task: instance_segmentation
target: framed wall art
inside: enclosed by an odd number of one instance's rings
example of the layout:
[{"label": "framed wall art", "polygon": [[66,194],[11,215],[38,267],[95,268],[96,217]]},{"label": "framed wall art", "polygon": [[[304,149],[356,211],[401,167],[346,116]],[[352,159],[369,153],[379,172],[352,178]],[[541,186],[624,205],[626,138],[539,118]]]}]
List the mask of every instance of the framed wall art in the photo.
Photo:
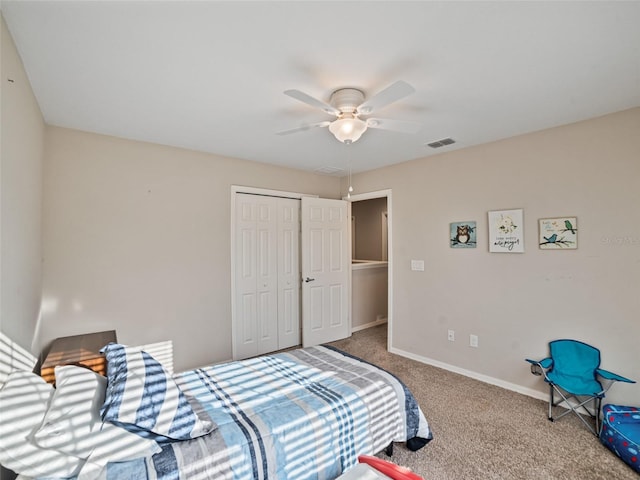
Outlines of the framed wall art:
[{"label": "framed wall art", "polygon": [[576,217],[559,217],[555,218],[547,218],[539,219],[539,248],[547,250],[556,250],[577,249],[577,238],[578,230]]},{"label": "framed wall art", "polygon": [[524,240],[523,209],[515,209],[512,210],[488,211],[489,247],[489,252],[510,253],[520,253],[524,252]]},{"label": "framed wall art", "polygon": [[468,221],[466,222],[456,222],[450,223],[450,248],[476,248],[477,244],[476,235],[476,221]]}]

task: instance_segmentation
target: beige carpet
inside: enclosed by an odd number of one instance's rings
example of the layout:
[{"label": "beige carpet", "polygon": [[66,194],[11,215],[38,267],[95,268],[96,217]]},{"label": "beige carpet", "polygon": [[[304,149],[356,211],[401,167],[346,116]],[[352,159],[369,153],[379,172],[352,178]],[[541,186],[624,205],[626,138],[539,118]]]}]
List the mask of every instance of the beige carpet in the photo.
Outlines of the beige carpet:
[{"label": "beige carpet", "polygon": [[[478,479],[595,480],[640,479],[638,475],[598,441],[573,414],[553,423],[546,419],[548,403],[386,352],[386,324],[355,333],[351,338],[331,343],[334,346],[382,367],[398,376],[414,393],[434,433],[434,440],[418,452],[411,452],[402,445],[396,445],[391,461],[409,468],[428,480],[457,480]],[[389,460],[384,454],[378,454],[382,458]]]}]

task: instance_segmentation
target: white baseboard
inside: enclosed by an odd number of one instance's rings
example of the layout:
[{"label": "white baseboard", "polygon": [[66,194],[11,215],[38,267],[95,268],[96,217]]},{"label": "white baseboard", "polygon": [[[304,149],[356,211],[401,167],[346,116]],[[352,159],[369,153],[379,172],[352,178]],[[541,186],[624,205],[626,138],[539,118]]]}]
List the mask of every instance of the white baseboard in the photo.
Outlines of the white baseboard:
[{"label": "white baseboard", "polygon": [[382,317],[378,316],[378,317],[375,321],[365,324],[353,327],[351,328],[352,333],[355,332],[387,323],[387,317]]},{"label": "white baseboard", "polygon": [[449,371],[493,385],[522,394],[531,397],[548,402],[549,394],[528,388],[469,370],[465,369],[429,358],[421,356],[392,347],[389,351],[393,353],[419,362],[437,367]]}]

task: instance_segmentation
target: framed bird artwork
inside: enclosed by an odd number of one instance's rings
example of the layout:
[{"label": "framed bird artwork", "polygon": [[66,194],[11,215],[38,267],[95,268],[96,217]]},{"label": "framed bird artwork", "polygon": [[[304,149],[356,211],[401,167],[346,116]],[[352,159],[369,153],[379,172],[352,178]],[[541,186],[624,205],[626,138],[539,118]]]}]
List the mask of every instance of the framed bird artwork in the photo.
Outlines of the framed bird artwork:
[{"label": "framed bird artwork", "polygon": [[458,222],[450,223],[450,248],[476,248],[477,244],[476,237],[476,221],[467,221],[465,222]]},{"label": "framed bird artwork", "polygon": [[577,241],[578,229],[576,217],[559,217],[555,218],[547,218],[539,219],[539,248],[547,250],[558,250],[577,249]]}]

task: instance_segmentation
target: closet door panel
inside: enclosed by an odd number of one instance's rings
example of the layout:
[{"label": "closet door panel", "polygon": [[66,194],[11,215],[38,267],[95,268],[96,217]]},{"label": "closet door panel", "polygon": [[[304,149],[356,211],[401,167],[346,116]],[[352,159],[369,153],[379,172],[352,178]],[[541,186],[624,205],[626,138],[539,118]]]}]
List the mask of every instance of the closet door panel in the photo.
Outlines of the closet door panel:
[{"label": "closet door panel", "polygon": [[300,200],[236,193],[235,262],[236,292],[234,326],[234,358],[241,359],[301,344],[299,243],[300,237]]},{"label": "closet door panel", "polygon": [[281,199],[277,201],[278,228],[278,349],[293,347],[300,344],[300,282],[299,257],[299,219],[300,201],[293,199]]},{"label": "closet door panel", "polygon": [[235,333],[235,354],[239,359],[257,355],[258,350],[257,311],[257,286],[256,256],[257,252],[256,231],[256,209],[251,199],[244,196],[238,196],[236,208],[236,268],[235,302],[236,308],[234,329]]},{"label": "closet door panel", "polygon": [[258,331],[258,354],[270,352],[278,349],[278,287],[277,260],[278,256],[277,247],[277,231],[276,198],[270,197],[253,196],[257,206],[257,217],[256,226],[258,239],[257,244],[257,284],[256,288],[259,299],[257,315]]}]

